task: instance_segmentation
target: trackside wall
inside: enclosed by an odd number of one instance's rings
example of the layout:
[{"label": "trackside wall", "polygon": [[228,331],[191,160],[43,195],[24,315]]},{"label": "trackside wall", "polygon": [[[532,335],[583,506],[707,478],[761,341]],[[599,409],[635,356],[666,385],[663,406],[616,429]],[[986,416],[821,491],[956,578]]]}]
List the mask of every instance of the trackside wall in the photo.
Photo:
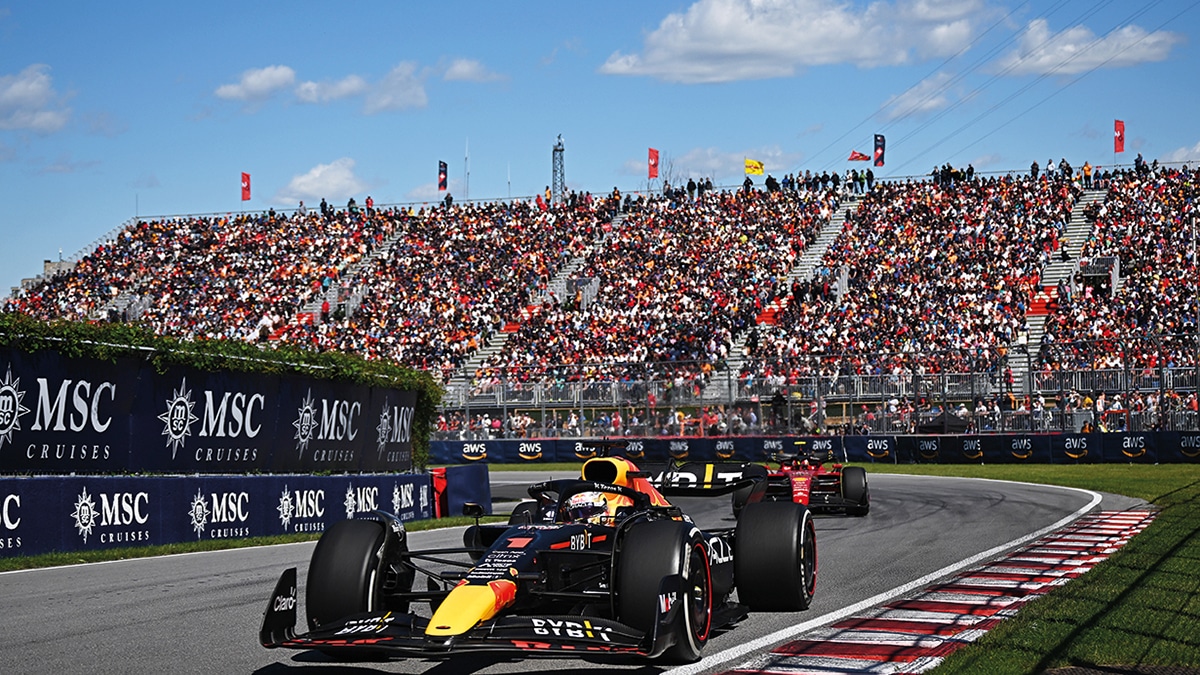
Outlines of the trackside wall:
[{"label": "trackside wall", "polygon": [[405,521],[432,518],[434,498],[430,475],[354,475],[332,476],[290,475],[257,476],[63,477],[0,478],[0,557],[24,556],[55,551],[75,551],[144,546],[211,539],[229,539],[321,531],[339,520],[358,517],[377,509],[394,513]]}]

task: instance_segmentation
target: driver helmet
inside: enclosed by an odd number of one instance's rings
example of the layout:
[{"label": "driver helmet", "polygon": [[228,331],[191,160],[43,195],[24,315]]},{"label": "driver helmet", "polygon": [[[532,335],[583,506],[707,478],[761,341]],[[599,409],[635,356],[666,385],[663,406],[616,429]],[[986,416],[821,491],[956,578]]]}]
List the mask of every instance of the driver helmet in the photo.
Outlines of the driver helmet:
[{"label": "driver helmet", "polygon": [[589,522],[595,524],[601,524],[608,515],[608,502],[602,493],[594,491],[587,491],[578,493],[569,498],[567,505],[567,517],[570,522]]}]

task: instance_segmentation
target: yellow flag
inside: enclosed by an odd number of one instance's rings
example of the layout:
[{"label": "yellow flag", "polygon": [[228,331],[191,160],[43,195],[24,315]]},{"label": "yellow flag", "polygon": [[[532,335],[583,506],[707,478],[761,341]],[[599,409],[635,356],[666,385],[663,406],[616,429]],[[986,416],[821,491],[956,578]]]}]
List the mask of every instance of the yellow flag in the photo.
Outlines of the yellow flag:
[{"label": "yellow flag", "polygon": [[745,174],[750,175],[762,175],[764,172],[764,166],[762,162],[757,160],[745,158]]}]

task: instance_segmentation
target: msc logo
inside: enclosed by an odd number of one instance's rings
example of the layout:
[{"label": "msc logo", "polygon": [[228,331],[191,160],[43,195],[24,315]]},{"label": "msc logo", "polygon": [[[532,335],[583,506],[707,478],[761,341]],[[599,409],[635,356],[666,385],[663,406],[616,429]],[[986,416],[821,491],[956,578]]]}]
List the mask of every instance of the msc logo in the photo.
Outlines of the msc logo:
[{"label": "msc logo", "polygon": [[21,520],[19,512],[21,504],[21,495],[7,494],[0,506],[0,524],[6,530],[14,530],[19,527]]},{"label": "msc logo", "polygon": [[166,411],[157,418],[165,424],[163,435],[167,437],[167,446],[172,448],[172,460],[176,457],[177,451],[185,446],[193,424],[198,420],[202,423],[198,433],[200,437],[236,438],[240,437],[255,438],[261,431],[261,423],[255,423],[255,413],[263,410],[266,402],[265,395],[223,392],[219,401],[214,398],[214,391],[208,390],[204,391],[205,401],[203,417],[197,417],[194,410],[196,403],[192,401],[192,392],[187,386],[185,377],[180,386],[166,402]]},{"label": "msc logo", "polygon": [[393,489],[392,498],[392,502],[393,514],[398,515],[404,510],[411,509],[415,506],[414,493],[414,484],[409,483],[405,484],[395,484]]},{"label": "msc logo", "polygon": [[20,417],[30,412],[21,404],[25,394],[20,388],[20,378],[13,379],[10,364],[4,381],[0,383],[0,450],[6,442],[12,443],[12,432],[21,430]]},{"label": "msc logo", "polygon": [[314,520],[323,518],[325,513],[324,505],[325,495],[324,490],[304,490],[290,491],[285,484],[277,509],[283,529],[298,532],[314,532],[323,530],[323,524],[318,522],[296,523],[293,527],[292,520]]},{"label": "msc logo", "polygon": [[377,434],[377,453],[382,456],[388,443],[408,444],[411,440],[411,431],[412,421],[415,411],[413,407],[390,406],[385,398],[379,424],[376,428]]},{"label": "msc logo", "polygon": [[192,526],[198,538],[202,536],[210,523],[217,524],[245,523],[249,518],[249,503],[250,499],[248,493],[244,492],[211,493],[207,500],[199,489],[191,502],[188,512]]},{"label": "msc logo", "polygon": [[315,439],[326,441],[353,441],[358,433],[353,424],[361,409],[361,403],[352,401],[322,399],[319,418],[310,388],[300,405],[297,419],[292,423],[296,431],[297,448],[302,458],[310,442]]},{"label": "msc logo", "polygon": [[[100,494],[101,504],[99,510],[85,486],[77,499],[71,516],[74,520],[77,531],[85,543],[95,527],[115,527],[136,525],[145,525],[149,520],[149,494],[144,492],[130,493],[125,492]],[[126,537],[108,537],[108,542],[128,540]],[[105,543],[105,537],[101,536],[101,543]]]},{"label": "msc logo", "polygon": [[356,513],[368,513],[378,509],[378,497],[379,491],[378,487],[363,487],[355,488],[351,483],[347,489],[343,504],[345,509],[347,519],[352,519]]}]

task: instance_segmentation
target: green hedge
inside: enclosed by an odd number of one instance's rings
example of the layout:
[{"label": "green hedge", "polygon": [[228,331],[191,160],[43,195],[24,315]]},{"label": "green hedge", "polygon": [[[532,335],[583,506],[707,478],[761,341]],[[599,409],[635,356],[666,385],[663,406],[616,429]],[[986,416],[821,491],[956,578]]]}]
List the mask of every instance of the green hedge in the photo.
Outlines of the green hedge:
[{"label": "green hedge", "polygon": [[183,366],[211,372],[231,371],[272,375],[294,374],[330,380],[346,381],[369,386],[385,386],[418,392],[412,434],[414,466],[424,467],[428,465],[430,435],[437,406],[443,394],[442,388],[428,372],[403,367],[392,362],[367,360],[347,353],[306,351],[289,344],[275,343],[263,346],[240,341],[203,339],[194,341],[158,336],[138,324],[65,321],[44,322],[24,314],[0,312],[0,345],[28,352],[52,350],[68,357],[114,361],[119,357],[145,358],[160,373],[172,366]]}]

